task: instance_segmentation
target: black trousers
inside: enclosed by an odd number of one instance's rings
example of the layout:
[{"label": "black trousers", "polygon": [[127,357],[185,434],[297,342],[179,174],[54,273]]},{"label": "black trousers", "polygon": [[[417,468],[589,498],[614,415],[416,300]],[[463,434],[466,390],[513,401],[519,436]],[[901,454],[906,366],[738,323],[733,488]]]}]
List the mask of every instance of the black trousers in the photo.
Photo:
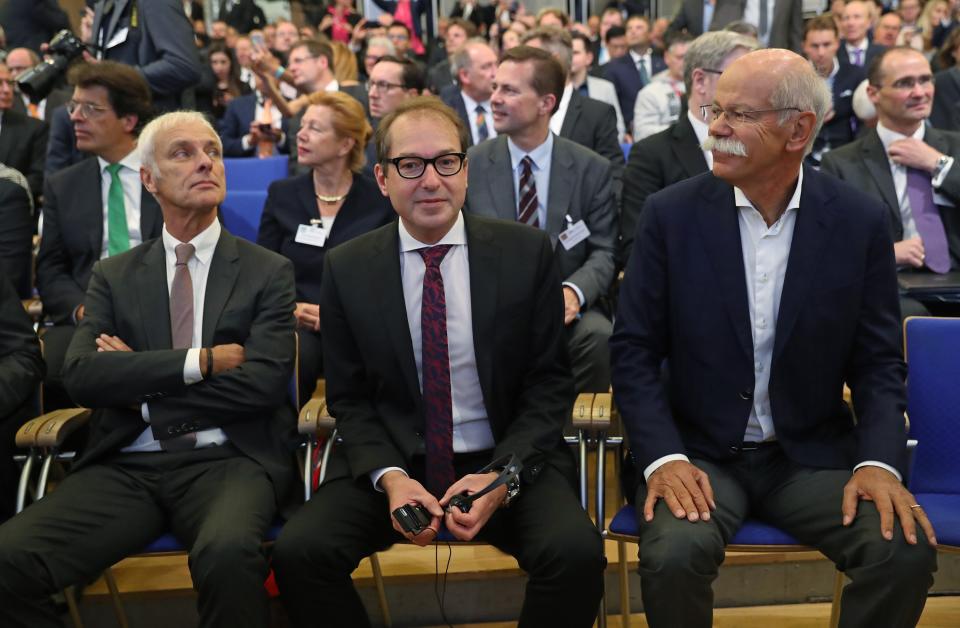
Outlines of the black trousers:
[{"label": "black trousers", "polygon": [[638,520],[640,524],[640,572],[644,609],[651,628],[711,627],[713,597],[711,585],[724,558],[724,547],[748,514],[782,528],[803,544],[818,548],[853,580],[843,591],[840,626],[870,628],[880,626],[891,628],[915,626],[921,615],[936,566],[936,553],[918,528],[918,545],[907,545],[898,521],[891,541],[884,540],[880,532],[879,513],[872,502],[860,501],[854,522],[848,527],[842,526],[841,506],[843,489],[851,475],[851,471],[804,468],[792,463],[776,445],[741,454],[734,462],[720,464],[695,459],[691,462],[708,474],[717,507],[709,521],[692,522],[674,517],[663,500],[658,500],[652,522],[644,522],[642,512],[647,486],[641,483],[637,496]]},{"label": "black trousers", "polygon": [[189,563],[194,586],[199,593],[198,606],[202,627],[264,627],[268,621],[268,601],[263,585],[269,569],[260,544],[276,512],[275,490],[262,466],[228,445],[184,452],[120,454],[70,474],[56,490],[0,527],[0,627],[35,628],[61,625],[48,596],[70,585],[91,579],[116,562],[143,549],[163,532],[172,531],[189,550]]},{"label": "black trousers", "polygon": [[[356,479],[342,478],[327,482],[285,527],[274,548],[273,565],[283,600],[293,626],[361,627],[370,625],[361,601],[352,584],[351,575],[361,559],[404,539],[393,529],[386,494],[374,490],[368,477]],[[600,534],[578,503],[571,474],[546,464],[535,483],[523,487],[517,500],[508,508],[497,511],[477,537],[514,556],[529,577],[519,626],[538,626],[590,627],[596,617],[602,592],[605,561]],[[458,477],[472,472],[490,460],[488,455],[483,462],[456,460]]]}]

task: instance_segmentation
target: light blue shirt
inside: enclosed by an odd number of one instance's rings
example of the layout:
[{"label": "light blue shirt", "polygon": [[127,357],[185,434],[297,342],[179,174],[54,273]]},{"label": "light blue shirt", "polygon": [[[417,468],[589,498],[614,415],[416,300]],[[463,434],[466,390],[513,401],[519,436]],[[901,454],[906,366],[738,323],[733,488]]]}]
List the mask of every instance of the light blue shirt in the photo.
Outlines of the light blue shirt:
[{"label": "light blue shirt", "polygon": [[715,10],[715,7],[711,0],[704,0],[703,5],[703,12],[702,33],[706,33],[709,32]]},{"label": "light blue shirt", "polygon": [[514,216],[517,217],[517,206],[520,197],[519,190],[520,178],[522,171],[522,161],[524,157],[529,156],[533,162],[532,169],[536,187],[538,206],[538,218],[540,227],[544,228],[547,223],[547,214],[549,187],[554,134],[549,131],[546,140],[530,152],[525,152],[508,137],[507,142],[513,175],[513,187],[515,204],[514,208]]}]

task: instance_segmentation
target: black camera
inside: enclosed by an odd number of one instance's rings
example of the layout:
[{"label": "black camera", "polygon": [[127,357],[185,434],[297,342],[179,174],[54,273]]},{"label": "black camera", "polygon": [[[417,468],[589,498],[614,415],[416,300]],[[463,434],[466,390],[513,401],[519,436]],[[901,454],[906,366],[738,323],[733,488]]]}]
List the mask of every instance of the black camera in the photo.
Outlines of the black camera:
[{"label": "black camera", "polygon": [[57,33],[49,43],[46,53],[48,57],[32,68],[24,72],[17,80],[20,91],[27,95],[33,102],[38,102],[46,97],[53,89],[69,64],[75,59],[81,56],[87,46],[70,31],[64,29]]}]

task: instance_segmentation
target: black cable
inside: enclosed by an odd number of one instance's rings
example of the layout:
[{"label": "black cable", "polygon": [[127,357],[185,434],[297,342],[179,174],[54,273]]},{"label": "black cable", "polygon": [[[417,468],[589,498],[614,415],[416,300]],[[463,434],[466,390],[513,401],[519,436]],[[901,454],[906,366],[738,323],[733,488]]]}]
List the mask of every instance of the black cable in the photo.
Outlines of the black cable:
[{"label": "black cable", "polygon": [[439,608],[443,624],[449,628],[453,628],[452,624],[446,616],[444,607],[447,582],[452,556],[452,545],[448,542],[445,544],[448,550],[448,555],[445,570],[441,582],[439,570],[439,544],[435,542],[435,571],[434,592]]}]

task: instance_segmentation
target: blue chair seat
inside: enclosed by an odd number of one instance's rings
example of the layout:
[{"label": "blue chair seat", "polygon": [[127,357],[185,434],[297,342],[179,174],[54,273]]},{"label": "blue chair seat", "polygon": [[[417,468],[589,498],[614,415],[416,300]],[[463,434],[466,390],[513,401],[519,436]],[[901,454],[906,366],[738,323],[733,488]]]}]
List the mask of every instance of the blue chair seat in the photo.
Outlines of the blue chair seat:
[{"label": "blue chair seat", "polygon": [[960,494],[919,493],[915,495],[917,501],[923,508],[934,527],[939,545],[946,545],[960,548]]},{"label": "blue chair seat", "polygon": [[256,243],[261,218],[267,194],[266,190],[254,191],[237,191],[228,189],[226,196],[220,207],[220,212],[227,231],[236,236],[247,240]]},{"label": "blue chair seat", "polygon": [[[156,539],[141,551],[140,554],[186,552],[186,548],[176,538],[172,533],[165,533]],[[283,527],[283,522],[278,519],[270,526],[265,537],[264,542],[272,542],[277,539]]]},{"label": "blue chair seat", "polygon": [[[750,545],[793,546],[801,545],[794,538],[775,527],[754,519],[748,519],[730,541],[730,545]],[[626,536],[638,536],[639,532],[635,507],[627,504],[616,513],[608,528],[609,533]]]},{"label": "blue chair seat", "polygon": [[226,186],[229,191],[266,191],[272,181],[288,177],[289,161],[288,156],[283,155],[263,159],[253,158],[225,158],[224,162],[226,178]]}]

